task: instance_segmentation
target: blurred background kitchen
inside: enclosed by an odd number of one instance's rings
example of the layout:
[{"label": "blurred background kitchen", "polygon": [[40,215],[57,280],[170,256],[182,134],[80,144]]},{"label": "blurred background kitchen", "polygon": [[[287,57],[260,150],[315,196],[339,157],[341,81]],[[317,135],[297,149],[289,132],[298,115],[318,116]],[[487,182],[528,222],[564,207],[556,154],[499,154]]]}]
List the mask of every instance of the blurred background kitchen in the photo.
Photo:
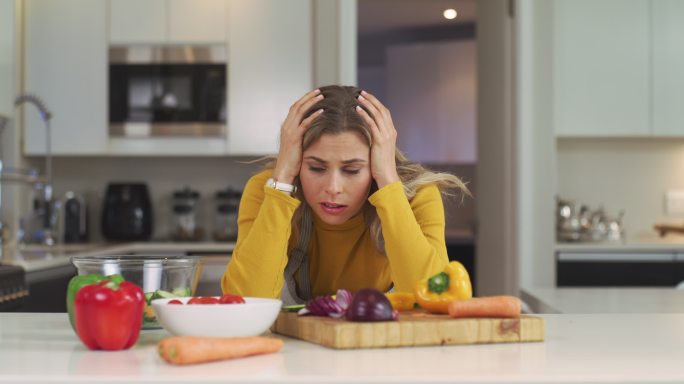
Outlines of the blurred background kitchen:
[{"label": "blurred background kitchen", "polygon": [[0,139],[3,264],[22,268],[35,299],[39,283],[62,284],[73,270],[61,260],[77,252],[130,252],[169,251],[209,255],[217,272],[203,280],[207,286],[216,285],[231,252],[240,191],[247,179],[261,167],[250,160],[277,152],[279,127],[291,103],[313,87],[332,83],[355,84],[379,96],[391,110],[399,133],[399,146],[411,158],[436,169],[452,172],[468,182],[475,199],[452,199],[445,204],[449,257],[467,265],[479,295],[530,292],[536,287],[577,286],[675,286],[684,279],[684,239],[676,233],[684,232],[684,109],[680,108],[684,83],[684,48],[677,42],[684,31],[684,2],[673,0],[487,0],[0,0]]}]

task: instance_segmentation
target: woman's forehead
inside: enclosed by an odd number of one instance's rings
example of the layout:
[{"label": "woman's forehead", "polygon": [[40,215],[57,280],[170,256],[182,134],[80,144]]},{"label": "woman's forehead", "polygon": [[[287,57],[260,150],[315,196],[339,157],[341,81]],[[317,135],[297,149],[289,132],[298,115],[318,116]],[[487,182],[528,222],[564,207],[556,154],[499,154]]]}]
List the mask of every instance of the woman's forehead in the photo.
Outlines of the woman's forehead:
[{"label": "woman's forehead", "polygon": [[359,133],[351,131],[346,131],[338,134],[323,134],[304,151],[304,157],[311,156],[327,161],[344,161],[354,159],[368,160],[369,156],[369,146]]}]

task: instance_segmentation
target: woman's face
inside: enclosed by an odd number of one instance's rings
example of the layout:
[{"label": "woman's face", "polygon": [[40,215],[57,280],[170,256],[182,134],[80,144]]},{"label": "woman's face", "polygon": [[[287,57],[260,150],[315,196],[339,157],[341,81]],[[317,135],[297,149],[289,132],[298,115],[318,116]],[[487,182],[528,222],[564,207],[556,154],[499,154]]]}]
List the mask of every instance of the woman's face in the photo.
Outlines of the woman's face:
[{"label": "woman's face", "polygon": [[324,134],[303,152],[303,160],[300,172],[300,180],[305,199],[319,218],[325,223],[335,225],[346,222],[360,211],[367,200],[372,181],[369,162],[370,148],[359,134],[347,131],[339,134]]}]

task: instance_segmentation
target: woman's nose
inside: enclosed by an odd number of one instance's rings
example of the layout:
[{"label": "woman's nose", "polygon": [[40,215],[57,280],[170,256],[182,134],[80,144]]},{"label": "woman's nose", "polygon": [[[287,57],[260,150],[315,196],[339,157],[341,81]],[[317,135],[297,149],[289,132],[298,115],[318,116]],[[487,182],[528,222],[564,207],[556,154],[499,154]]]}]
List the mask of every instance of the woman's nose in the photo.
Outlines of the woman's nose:
[{"label": "woman's nose", "polygon": [[333,172],[328,179],[326,183],[325,190],[325,192],[329,194],[334,195],[341,193],[342,189],[342,187],[340,177],[337,173]]}]

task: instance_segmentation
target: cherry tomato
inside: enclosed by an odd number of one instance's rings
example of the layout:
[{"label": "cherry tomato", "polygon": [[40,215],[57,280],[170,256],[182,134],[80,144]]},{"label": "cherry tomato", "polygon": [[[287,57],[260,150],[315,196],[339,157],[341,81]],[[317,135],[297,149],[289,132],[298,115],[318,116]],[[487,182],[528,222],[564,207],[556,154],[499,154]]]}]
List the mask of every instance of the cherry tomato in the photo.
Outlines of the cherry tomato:
[{"label": "cherry tomato", "polygon": [[222,304],[243,304],[246,302],[245,301],[242,296],[230,294],[223,294],[219,299],[219,303]]},{"label": "cherry tomato", "polygon": [[217,298],[210,296],[202,296],[198,297],[194,297],[187,302],[187,304],[219,304],[219,300]]},{"label": "cherry tomato", "polygon": [[181,305],[183,304],[180,300],[176,299],[172,299],[174,300],[170,300],[167,304],[177,304],[175,305],[181,304]]}]

